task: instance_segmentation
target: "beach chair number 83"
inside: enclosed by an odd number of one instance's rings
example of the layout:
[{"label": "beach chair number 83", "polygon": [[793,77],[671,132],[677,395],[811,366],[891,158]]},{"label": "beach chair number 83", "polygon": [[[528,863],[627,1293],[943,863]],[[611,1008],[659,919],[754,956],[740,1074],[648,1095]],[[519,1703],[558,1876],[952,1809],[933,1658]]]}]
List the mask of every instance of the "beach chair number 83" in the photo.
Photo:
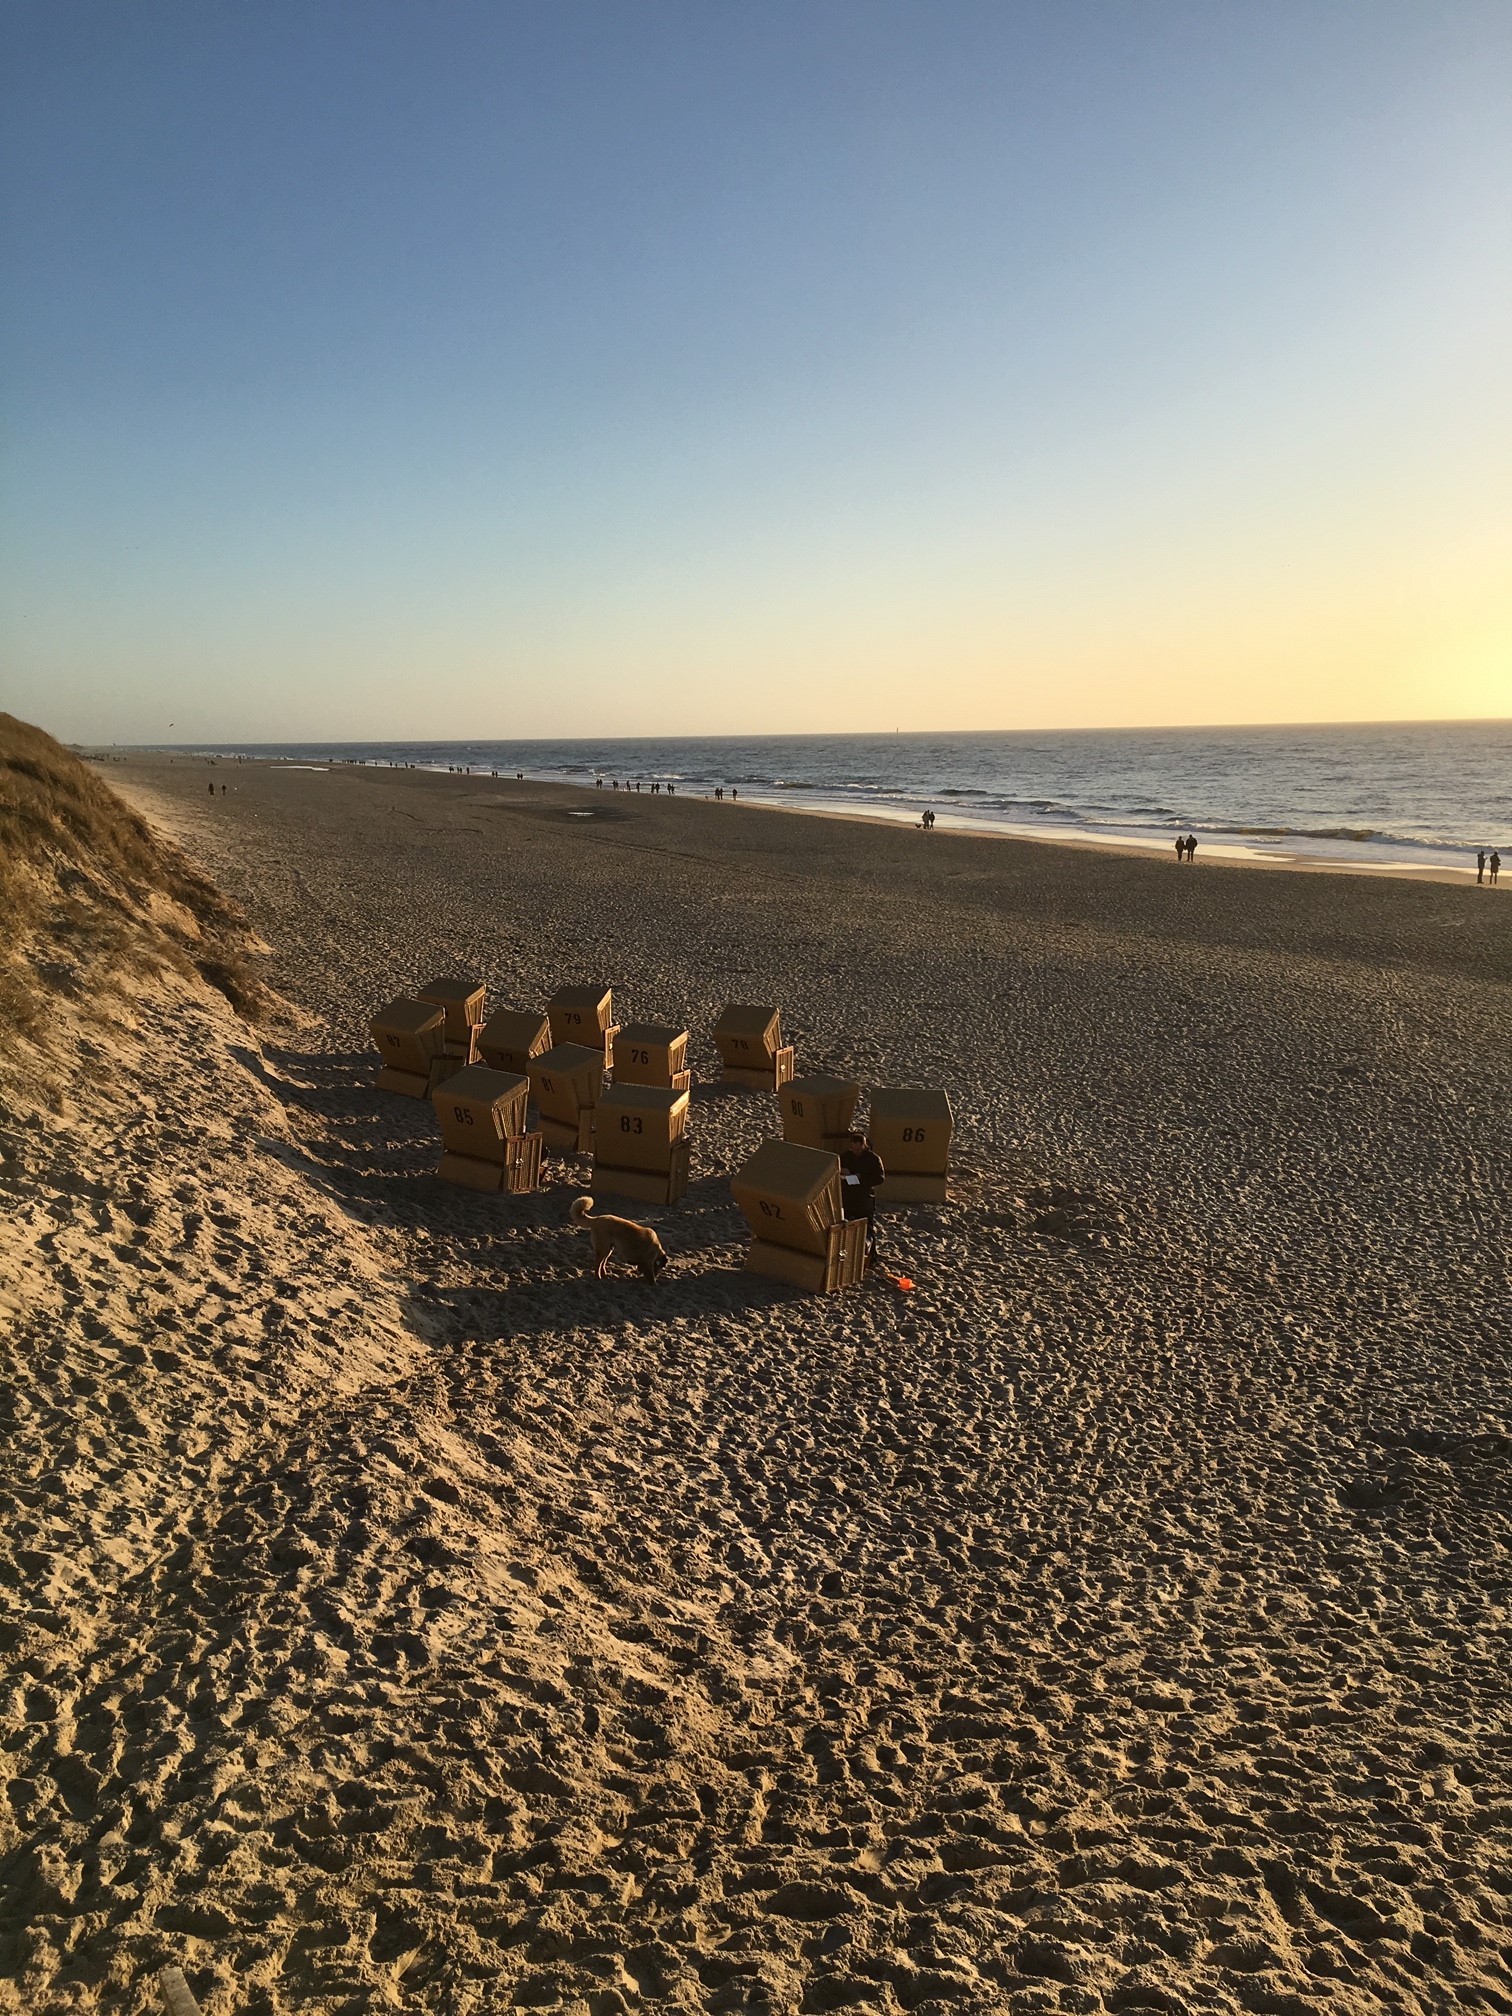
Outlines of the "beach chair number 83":
[{"label": "beach chair number 83", "polygon": [[620,1121],[621,1131],[628,1133],[641,1134],[643,1130],[643,1122],[639,1116],[623,1115]]}]

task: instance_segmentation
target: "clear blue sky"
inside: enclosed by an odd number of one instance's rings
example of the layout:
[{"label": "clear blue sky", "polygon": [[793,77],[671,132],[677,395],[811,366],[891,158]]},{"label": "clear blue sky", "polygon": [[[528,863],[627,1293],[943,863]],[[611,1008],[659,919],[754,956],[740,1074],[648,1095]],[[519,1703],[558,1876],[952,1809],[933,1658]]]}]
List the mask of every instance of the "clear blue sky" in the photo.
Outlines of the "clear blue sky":
[{"label": "clear blue sky", "polygon": [[12,0],[0,29],[3,477],[0,703],[68,736],[173,740],[1072,725],[1512,714],[1512,7],[1504,0],[1079,0],[535,5],[239,0]]}]

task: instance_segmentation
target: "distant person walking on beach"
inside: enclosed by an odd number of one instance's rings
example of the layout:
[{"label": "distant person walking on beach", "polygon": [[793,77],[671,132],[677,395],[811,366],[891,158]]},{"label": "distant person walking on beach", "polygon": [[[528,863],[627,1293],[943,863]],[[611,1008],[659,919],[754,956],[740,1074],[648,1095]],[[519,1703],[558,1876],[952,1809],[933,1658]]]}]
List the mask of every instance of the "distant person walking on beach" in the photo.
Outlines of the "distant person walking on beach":
[{"label": "distant person walking on beach", "polygon": [[854,1129],[846,1138],[839,1157],[843,1174],[842,1199],[844,1217],[848,1220],[863,1218],[867,1221],[865,1266],[870,1267],[876,1262],[875,1192],[885,1178],[885,1166],[864,1132]]},{"label": "distant person walking on beach", "polygon": [[1484,877],[1487,864],[1487,855],[1484,848],[1477,853],[1477,883],[1480,884],[1484,881]]},{"label": "distant person walking on beach", "polygon": [[1185,846],[1187,861],[1189,865],[1194,861],[1198,843],[1197,838],[1194,834],[1189,833],[1186,837]]},{"label": "distant person walking on beach", "polygon": [[935,822],[935,814],[932,809],[927,809],[922,813],[921,823],[922,829],[928,832],[933,830]]},{"label": "distant person walking on beach", "polygon": [[1175,843],[1175,852],[1178,865],[1183,864],[1185,859],[1186,841],[1184,835],[1178,835]]},{"label": "distant person walking on beach", "polygon": [[1489,858],[1488,869],[1490,885],[1495,886],[1498,880],[1501,863],[1501,858],[1498,851],[1493,851]]}]

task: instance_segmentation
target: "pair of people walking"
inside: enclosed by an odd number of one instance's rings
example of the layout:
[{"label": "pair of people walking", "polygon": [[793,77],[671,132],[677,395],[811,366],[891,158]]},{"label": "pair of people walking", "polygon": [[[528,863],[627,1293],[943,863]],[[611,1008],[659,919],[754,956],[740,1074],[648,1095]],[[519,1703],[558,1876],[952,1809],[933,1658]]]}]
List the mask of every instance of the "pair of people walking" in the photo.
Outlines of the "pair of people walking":
[{"label": "pair of people walking", "polygon": [[1494,887],[1498,880],[1501,863],[1499,851],[1493,850],[1488,856],[1485,850],[1480,850],[1477,855],[1477,884],[1488,882]]},{"label": "pair of people walking", "polygon": [[1198,843],[1195,834],[1179,835],[1174,844],[1178,865],[1184,860],[1189,863],[1194,860]]}]

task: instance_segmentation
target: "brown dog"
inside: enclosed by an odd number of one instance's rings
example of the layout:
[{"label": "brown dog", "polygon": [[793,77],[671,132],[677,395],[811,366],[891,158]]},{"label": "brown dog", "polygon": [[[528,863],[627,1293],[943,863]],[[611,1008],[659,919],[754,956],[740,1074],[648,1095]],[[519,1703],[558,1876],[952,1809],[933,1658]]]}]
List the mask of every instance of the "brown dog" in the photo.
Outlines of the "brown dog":
[{"label": "brown dog", "polygon": [[645,1280],[654,1284],[669,1262],[669,1258],[654,1230],[626,1218],[612,1215],[593,1215],[594,1199],[579,1195],[569,1210],[569,1222],[588,1223],[592,1237],[598,1278],[603,1279],[611,1259],[618,1257],[637,1268]]}]

